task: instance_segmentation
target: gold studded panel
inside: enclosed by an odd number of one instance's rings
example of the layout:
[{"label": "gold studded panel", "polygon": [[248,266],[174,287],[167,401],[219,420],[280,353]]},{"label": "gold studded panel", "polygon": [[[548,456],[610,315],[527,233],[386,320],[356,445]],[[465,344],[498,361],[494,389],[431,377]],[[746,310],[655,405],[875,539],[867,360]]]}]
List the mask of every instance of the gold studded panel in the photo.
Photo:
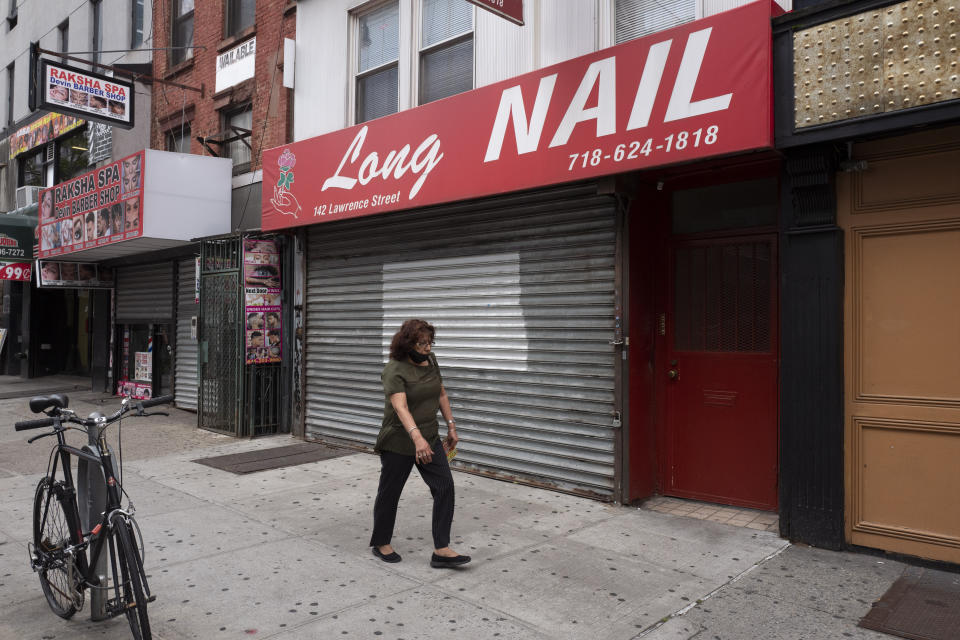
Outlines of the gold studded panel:
[{"label": "gold studded panel", "polygon": [[872,114],[889,112],[960,98],[960,53],[960,0],[911,0],[905,2],[830,22],[796,33],[794,39],[795,123],[796,129]]}]

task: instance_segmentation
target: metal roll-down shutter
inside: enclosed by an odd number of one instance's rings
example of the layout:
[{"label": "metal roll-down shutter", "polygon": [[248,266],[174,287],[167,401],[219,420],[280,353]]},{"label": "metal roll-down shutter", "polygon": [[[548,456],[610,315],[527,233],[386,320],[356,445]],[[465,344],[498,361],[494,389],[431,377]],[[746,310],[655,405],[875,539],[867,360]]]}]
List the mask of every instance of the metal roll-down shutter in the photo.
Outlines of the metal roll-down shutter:
[{"label": "metal roll-down shutter", "polygon": [[436,349],[462,441],[456,463],[473,470],[611,498],[614,491],[616,429],[614,425],[615,351],[610,342],[614,337],[616,261],[616,205],[612,196],[597,195],[595,185],[576,185],[408,212],[317,225],[309,229],[306,326],[306,437],[372,445],[380,426],[384,402],[380,378],[392,336],[406,318],[420,317],[437,327]]},{"label": "metal roll-down shutter", "polygon": [[193,410],[197,409],[198,381],[198,340],[191,335],[192,319],[199,316],[199,306],[196,302],[196,263],[194,258],[179,261],[179,278],[178,283],[175,375],[175,402],[178,407]]},{"label": "metal roll-down shutter", "polygon": [[116,271],[116,323],[158,323],[169,322],[174,319],[174,280],[173,263],[168,261],[158,263],[120,267]]}]

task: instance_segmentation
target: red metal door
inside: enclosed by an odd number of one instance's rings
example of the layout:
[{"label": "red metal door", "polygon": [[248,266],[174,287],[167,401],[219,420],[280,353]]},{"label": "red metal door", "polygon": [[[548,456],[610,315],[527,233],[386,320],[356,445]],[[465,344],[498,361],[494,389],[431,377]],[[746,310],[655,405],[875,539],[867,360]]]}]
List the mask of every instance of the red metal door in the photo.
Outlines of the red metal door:
[{"label": "red metal door", "polygon": [[674,241],[670,253],[671,268],[670,299],[665,325],[666,355],[661,373],[666,393],[666,423],[668,451],[664,492],[671,495],[755,508],[775,509],[777,504],[777,453],[778,373],[776,236],[765,235]]}]

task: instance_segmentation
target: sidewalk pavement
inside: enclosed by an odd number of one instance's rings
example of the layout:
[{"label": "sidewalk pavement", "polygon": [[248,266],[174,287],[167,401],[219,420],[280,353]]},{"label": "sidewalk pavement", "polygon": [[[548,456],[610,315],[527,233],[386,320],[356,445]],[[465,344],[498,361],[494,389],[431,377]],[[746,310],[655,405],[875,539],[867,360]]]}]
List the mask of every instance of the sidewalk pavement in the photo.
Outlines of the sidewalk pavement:
[{"label": "sidewalk pavement", "polygon": [[60,375],[31,378],[23,378],[19,376],[5,375],[0,375],[0,399],[31,397],[37,395],[43,395],[55,393],[65,393],[69,394],[78,392],[91,391],[91,380],[89,376],[64,376]]},{"label": "sidewalk pavement", "polygon": [[[448,638],[551,639],[821,639],[832,638],[891,639],[855,625],[904,569],[902,564],[869,556],[794,546],[771,532],[633,507],[625,507],[464,473],[454,473],[457,493],[452,548],[473,556],[473,562],[460,570],[430,569],[430,494],[414,470],[401,501],[394,543],[404,561],[390,565],[373,557],[367,545],[379,469],[378,458],[365,453],[246,475],[235,475],[192,462],[198,458],[280,446],[295,442],[288,435],[241,441],[195,429],[196,415],[174,409],[169,416],[124,421],[124,486],[134,500],[146,544],[146,566],[156,601],[148,608],[155,639],[266,638],[276,639],[379,638],[415,640]],[[0,457],[0,639],[125,639],[132,636],[124,618],[92,624],[87,607],[67,622],[52,614],[28,565],[26,545],[31,536],[32,492],[45,466],[50,440],[26,445],[27,434],[13,432],[12,422],[28,415],[25,400],[0,400],[3,453]],[[78,410],[111,409],[116,400],[89,392],[70,401]]]}]

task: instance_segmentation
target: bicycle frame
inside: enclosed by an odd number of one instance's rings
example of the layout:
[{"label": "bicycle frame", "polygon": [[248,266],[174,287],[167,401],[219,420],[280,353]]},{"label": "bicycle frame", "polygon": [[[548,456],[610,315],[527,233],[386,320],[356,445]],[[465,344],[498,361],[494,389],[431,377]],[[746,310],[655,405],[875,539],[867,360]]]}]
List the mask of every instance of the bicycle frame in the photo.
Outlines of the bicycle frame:
[{"label": "bicycle frame", "polygon": [[[122,509],[120,488],[115,478],[113,458],[106,445],[104,436],[101,434],[98,440],[99,457],[66,444],[63,431],[57,430],[56,454],[48,476],[55,479],[58,465],[63,466],[63,484],[66,495],[61,497],[70,530],[70,544],[72,548],[80,547],[83,552],[76,555],[75,560],[85,587],[99,587],[100,583],[96,568],[105,543],[109,538],[108,533],[113,515],[118,511],[128,516]],[[70,457],[71,455],[99,466],[103,469],[106,486],[106,506],[100,523],[86,534],[82,530]],[[83,545],[90,545],[93,540],[89,559]],[[145,590],[149,597],[149,589],[146,583],[145,576],[141,576]],[[45,522],[47,516],[46,507],[40,522]]]}]

